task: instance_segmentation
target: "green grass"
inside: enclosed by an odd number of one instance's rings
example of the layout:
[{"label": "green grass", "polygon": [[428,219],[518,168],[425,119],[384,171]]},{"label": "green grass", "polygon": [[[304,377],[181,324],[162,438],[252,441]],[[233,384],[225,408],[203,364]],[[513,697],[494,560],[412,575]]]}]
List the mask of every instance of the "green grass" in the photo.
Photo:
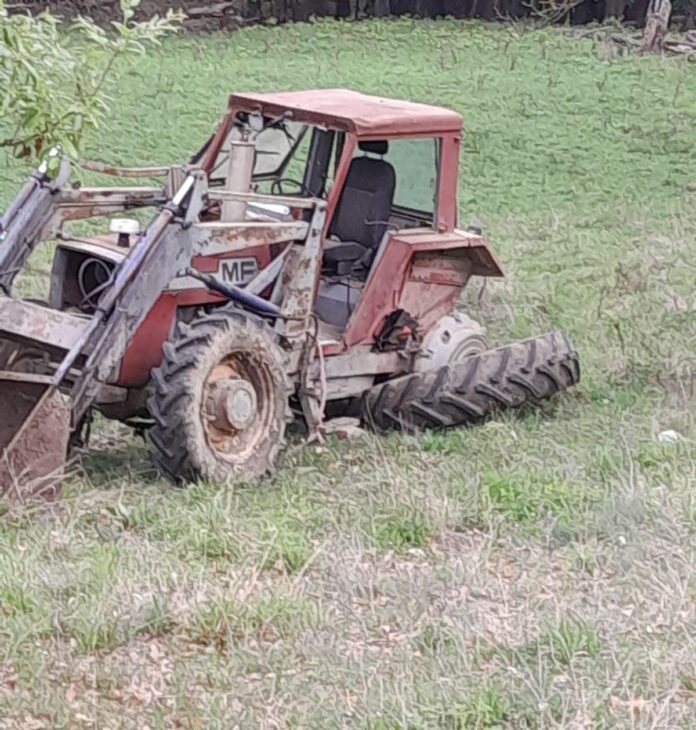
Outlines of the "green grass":
[{"label": "green grass", "polygon": [[316,606],[303,600],[294,599],[290,596],[282,595],[264,599],[254,604],[236,603],[225,600],[220,600],[200,608],[196,613],[191,624],[187,629],[193,641],[214,646],[220,651],[232,650],[233,646],[247,640],[263,643],[272,643],[295,632],[299,632],[314,625],[317,613]]},{"label": "green grass", "polygon": [[443,716],[440,722],[441,727],[451,730],[462,730],[504,727],[509,715],[504,695],[497,689],[493,687],[485,687],[471,693],[464,703],[455,703],[452,710]]},{"label": "green grass", "polygon": [[531,658],[542,659],[562,670],[572,666],[574,660],[584,658],[596,659],[600,656],[601,648],[601,640],[596,629],[584,621],[563,617],[558,621],[548,623],[543,629],[540,637],[522,647],[519,651]]},{"label": "green grass", "polygon": [[411,548],[420,548],[426,546],[429,536],[429,527],[420,517],[411,517],[407,516],[376,520],[373,529],[374,543],[379,550],[393,550],[401,554]]},{"label": "green grass", "polygon": [[[253,28],[228,36],[176,39],[124,70],[109,127],[89,139],[87,155],[125,164],[181,161],[200,144],[222,112],[229,91],[342,86],[452,106],[466,118],[458,205],[462,225],[482,224],[508,273],[505,282],[473,282],[463,301],[470,314],[486,324],[492,344],[560,327],[574,338],[582,358],[583,384],[536,412],[504,417],[473,430],[338,442],[288,453],[272,478],[226,491],[204,484],[177,491],[152,478],[146,446],[112,424],[100,424],[81,476],[69,481],[61,504],[49,513],[4,511],[0,525],[0,727],[231,727],[256,727],[409,729],[499,727],[692,727],[696,709],[696,456],[694,354],[696,350],[696,68],[682,59],[624,57],[601,41],[571,39],[551,30],[522,34],[504,25],[402,21]],[[5,203],[26,171],[10,159],[0,173],[0,201]],[[662,444],[656,436],[667,428],[684,436],[678,444]],[[45,251],[34,266],[48,268]]]}]

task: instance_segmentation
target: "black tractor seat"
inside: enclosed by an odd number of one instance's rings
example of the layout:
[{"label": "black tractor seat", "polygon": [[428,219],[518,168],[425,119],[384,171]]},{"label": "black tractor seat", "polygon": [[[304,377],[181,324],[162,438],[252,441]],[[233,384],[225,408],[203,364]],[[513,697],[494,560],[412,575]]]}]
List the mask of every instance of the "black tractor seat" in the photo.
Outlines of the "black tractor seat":
[{"label": "black tractor seat", "polygon": [[393,166],[383,158],[369,157],[368,152],[382,156],[388,153],[388,141],[359,142],[359,149],[366,154],[351,161],[345,183],[328,233],[333,240],[328,241],[324,251],[323,270],[328,275],[352,275],[360,277],[362,272],[366,276],[389,224],[389,220],[396,186],[396,176]]},{"label": "black tractor seat", "polygon": [[374,254],[373,250],[357,242],[346,242],[335,240],[330,240],[325,244],[323,260],[323,272],[328,275],[346,276],[354,275],[361,279],[361,274],[369,269]]}]

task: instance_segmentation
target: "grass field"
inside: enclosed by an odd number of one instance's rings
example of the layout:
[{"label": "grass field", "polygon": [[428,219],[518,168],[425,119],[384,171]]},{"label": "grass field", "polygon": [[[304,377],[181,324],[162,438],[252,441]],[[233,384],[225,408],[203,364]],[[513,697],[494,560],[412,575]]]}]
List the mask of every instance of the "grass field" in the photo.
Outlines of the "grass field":
[{"label": "grass field", "polygon": [[[506,282],[473,287],[464,304],[486,324],[494,344],[559,327],[571,333],[582,356],[584,383],[537,414],[502,418],[476,430],[333,443],[291,451],[273,477],[227,491],[203,484],[176,491],[152,477],[146,446],[108,425],[97,433],[82,476],[71,479],[56,515],[6,513],[0,526],[0,728],[350,728],[394,730],[489,728],[696,728],[696,66],[679,59],[620,57],[605,43],[475,23],[398,21],[254,28],[229,36],[177,39],[126,70],[109,129],[90,140],[89,154],[121,163],[180,161],[205,138],[231,90],[341,86],[451,106],[464,114],[466,127],[460,189],[460,221],[481,223],[509,273]],[[3,167],[0,198],[5,202],[23,172],[12,162]],[[668,428],[682,435],[676,443],[661,443],[657,435]]]}]

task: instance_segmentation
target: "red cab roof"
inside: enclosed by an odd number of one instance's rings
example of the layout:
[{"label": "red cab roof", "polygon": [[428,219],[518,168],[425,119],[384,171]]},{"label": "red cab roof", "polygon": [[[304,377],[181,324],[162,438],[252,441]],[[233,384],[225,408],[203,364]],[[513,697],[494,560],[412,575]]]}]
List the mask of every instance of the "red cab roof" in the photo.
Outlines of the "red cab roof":
[{"label": "red cab roof", "polygon": [[360,137],[367,137],[421,134],[433,134],[462,131],[462,116],[449,109],[412,102],[379,97],[345,89],[314,89],[310,90],[272,93],[235,93],[230,96],[230,106],[243,111],[261,110],[265,115],[276,116],[287,110],[292,110],[294,119],[309,123],[319,123],[353,133]]}]

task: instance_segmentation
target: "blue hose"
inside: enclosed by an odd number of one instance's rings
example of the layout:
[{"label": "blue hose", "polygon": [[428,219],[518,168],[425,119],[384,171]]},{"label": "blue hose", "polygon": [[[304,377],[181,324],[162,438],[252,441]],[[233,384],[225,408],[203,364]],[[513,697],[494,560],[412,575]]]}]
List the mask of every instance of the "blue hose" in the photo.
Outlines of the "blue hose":
[{"label": "blue hose", "polygon": [[215,292],[226,298],[239,304],[243,307],[262,315],[267,316],[276,317],[280,316],[280,308],[276,305],[256,295],[246,291],[236,286],[223,283],[211,276],[191,269],[189,269],[186,274],[200,281],[206,285],[210,290]]}]

